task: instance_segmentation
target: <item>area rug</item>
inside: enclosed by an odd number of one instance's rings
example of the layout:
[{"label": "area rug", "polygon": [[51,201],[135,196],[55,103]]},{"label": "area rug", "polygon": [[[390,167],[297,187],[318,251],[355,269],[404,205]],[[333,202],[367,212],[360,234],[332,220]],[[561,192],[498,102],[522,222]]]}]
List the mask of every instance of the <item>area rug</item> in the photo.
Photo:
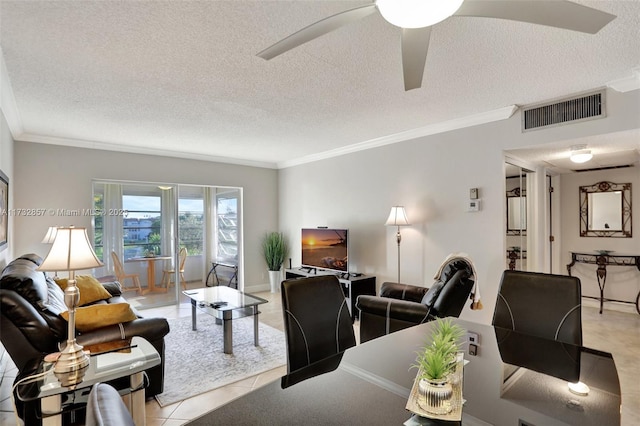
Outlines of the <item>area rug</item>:
[{"label": "area rug", "polygon": [[233,354],[224,354],[222,325],[215,324],[215,319],[208,314],[200,313],[197,318],[197,331],[192,331],[191,316],[177,319],[169,319],[170,332],[165,338],[165,363],[164,392],[156,396],[158,403],[163,407],[281,366],[286,364],[286,346],[284,333],[264,324],[259,324],[259,347],[254,346],[253,317],[248,317],[233,320]]}]

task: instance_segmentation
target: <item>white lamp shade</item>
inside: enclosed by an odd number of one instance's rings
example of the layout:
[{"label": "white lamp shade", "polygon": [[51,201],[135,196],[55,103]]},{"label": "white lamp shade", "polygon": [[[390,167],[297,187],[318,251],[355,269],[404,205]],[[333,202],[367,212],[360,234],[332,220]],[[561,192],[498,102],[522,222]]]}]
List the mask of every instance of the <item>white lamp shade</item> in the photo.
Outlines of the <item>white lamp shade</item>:
[{"label": "white lamp shade", "polygon": [[41,243],[46,244],[51,244],[54,242],[57,231],[57,227],[53,226],[49,227],[47,232],[44,237]]},{"label": "white lamp shade", "polygon": [[385,225],[390,226],[406,226],[410,225],[405,210],[403,206],[393,206],[390,213]]},{"label": "white lamp shade", "polygon": [[88,269],[103,266],[102,262],[98,259],[92,248],[86,232],[86,228],[64,227],[57,228],[56,236],[50,251],[43,262],[38,269],[42,271],[68,271]]},{"label": "white lamp shade", "polygon": [[394,25],[403,28],[421,28],[430,26],[442,21],[452,15],[459,9],[464,0],[376,0],[376,6],[385,20]]}]

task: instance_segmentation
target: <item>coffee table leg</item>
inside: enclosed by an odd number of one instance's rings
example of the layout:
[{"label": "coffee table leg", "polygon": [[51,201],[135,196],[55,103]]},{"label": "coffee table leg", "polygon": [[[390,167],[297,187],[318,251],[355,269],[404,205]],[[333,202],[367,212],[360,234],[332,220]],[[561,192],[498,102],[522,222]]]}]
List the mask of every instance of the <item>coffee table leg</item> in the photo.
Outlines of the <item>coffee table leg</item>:
[{"label": "coffee table leg", "polygon": [[223,311],[223,348],[225,354],[233,354],[233,349],[232,344],[233,346],[232,325],[232,318],[231,311]]},{"label": "coffee table leg", "polygon": [[195,331],[197,330],[196,317],[196,301],[192,299],[191,298],[192,316],[192,330]]},{"label": "coffee table leg", "polygon": [[259,326],[258,316],[259,312],[257,306],[253,307],[254,328],[254,344],[255,346],[259,346],[259,329],[258,324]]}]

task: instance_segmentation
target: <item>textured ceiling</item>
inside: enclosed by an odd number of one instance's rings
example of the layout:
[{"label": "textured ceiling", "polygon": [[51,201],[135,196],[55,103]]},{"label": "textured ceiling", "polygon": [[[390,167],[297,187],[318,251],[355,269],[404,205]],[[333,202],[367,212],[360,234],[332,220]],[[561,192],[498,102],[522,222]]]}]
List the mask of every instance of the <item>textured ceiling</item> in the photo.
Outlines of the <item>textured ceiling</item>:
[{"label": "textured ceiling", "polygon": [[0,42],[22,129],[18,139],[83,144],[102,147],[109,143],[131,151],[227,158],[233,161],[269,165],[279,164],[406,131],[509,106],[535,103],[603,86],[608,82],[631,76],[640,64],[640,1],[575,1],[617,15],[616,19],[595,35],[502,20],[454,17],[434,26],[422,89],[404,92],[400,52],[400,31],[375,14],[268,61],[256,57],[255,53],[312,22],[370,1],[38,1],[0,1]]}]

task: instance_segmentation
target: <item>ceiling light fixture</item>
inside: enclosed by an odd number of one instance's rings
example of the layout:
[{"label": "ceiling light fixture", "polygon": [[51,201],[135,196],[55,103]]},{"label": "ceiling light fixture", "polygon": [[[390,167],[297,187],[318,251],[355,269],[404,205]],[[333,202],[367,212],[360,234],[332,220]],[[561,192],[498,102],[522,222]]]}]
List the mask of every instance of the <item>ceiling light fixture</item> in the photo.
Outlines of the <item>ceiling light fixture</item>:
[{"label": "ceiling light fixture", "polygon": [[452,15],[459,9],[464,0],[376,0],[376,6],[385,20],[394,25],[403,28],[421,28],[430,26],[442,21]]},{"label": "ceiling light fixture", "polygon": [[570,160],[575,163],[584,163],[592,159],[593,155],[590,150],[586,149],[586,145],[575,145],[571,147],[571,151]]}]

